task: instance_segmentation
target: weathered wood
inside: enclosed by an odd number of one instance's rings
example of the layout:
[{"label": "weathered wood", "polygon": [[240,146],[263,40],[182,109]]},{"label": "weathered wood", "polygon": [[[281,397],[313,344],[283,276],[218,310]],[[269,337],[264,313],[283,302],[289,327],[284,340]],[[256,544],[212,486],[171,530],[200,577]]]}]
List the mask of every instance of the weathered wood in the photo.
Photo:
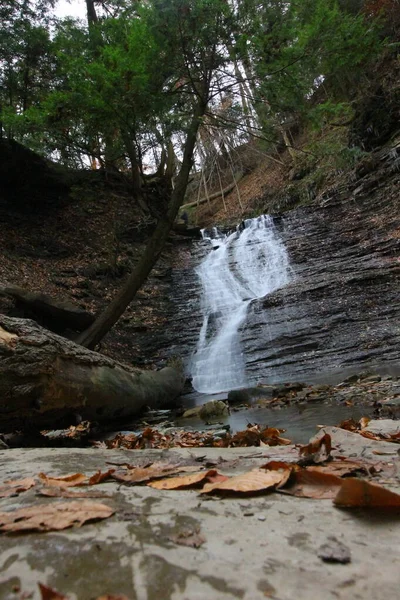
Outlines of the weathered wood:
[{"label": "weathered wood", "polygon": [[223,189],[216,192],[210,195],[204,197],[198,200],[182,205],[181,208],[183,210],[197,206],[204,203],[224,196],[232,191],[236,186],[239,181],[243,178],[244,174],[242,172],[235,174],[233,182]]},{"label": "weathered wood", "polygon": [[12,297],[16,305],[29,313],[24,315],[35,319],[39,318],[39,323],[58,333],[67,328],[77,331],[83,331],[93,323],[95,319],[94,315],[78,307],[69,301],[55,299],[46,294],[32,292],[17,286],[10,286],[6,287],[0,287],[0,295],[6,295]]},{"label": "weathered wood", "polygon": [[98,422],[108,422],[132,417],[145,406],[159,407],[173,401],[181,392],[183,385],[182,374],[170,367],[157,371],[142,371],[117,362],[109,358],[89,350],[42,328],[33,321],[8,317],[0,314],[0,431],[5,432],[29,428],[40,429],[57,428],[76,423],[77,417]]}]

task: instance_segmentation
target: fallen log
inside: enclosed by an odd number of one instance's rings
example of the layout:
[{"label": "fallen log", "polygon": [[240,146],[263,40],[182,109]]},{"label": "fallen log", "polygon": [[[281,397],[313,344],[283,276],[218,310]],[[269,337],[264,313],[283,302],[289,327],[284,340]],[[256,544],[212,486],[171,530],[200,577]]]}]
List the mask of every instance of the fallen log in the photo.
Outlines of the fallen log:
[{"label": "fallen log", "polygon": [[223,189],[211,194],[193,202],[187,203],[181,206],[181,210],[183,210],[197,206],[206,202],[211,201],[220,197],[224,196],[232,191],[236,186],[239,181],[243,178],[244,174],[241,172],[235,175],[233,182]]},{"label": "fallen log", "polygon": [[18,286],[9,286],[7,287],[0,287],[0,295],[10,297],[14,300],[16,307],[21,308],[24,313],[24,318],[28,317],[39,321],[40,324],[53,331],[60,333],[68,328],[77,331],[84,331],[96,320],[94,315],[78,307],[69,301],[57,300],[46,294],[41,293],[31,292]]},{"label": "fallen log", "polygon": [[183,385],[182,373],[170,366],[158,371],[141,371],[89,350],[42,328],[32,321],[0,315],[0,432],[7,432],[23,429],[55,429],[73,424],[81,419],[99,422],[127,419],[137,414],[144,406],[158,407],[172,402],[181,392]]}]

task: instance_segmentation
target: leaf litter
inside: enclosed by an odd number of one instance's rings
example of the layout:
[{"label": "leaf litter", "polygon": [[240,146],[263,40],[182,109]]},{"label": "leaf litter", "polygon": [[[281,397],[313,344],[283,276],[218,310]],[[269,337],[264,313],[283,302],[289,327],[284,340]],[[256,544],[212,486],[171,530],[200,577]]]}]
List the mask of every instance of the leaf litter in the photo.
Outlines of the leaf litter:
[{"label": "leaf litter", "polygon": [[93,445],[99,448],[115,449],[119,448],[136,449],[166,449],[178,447],[186,448],[195,447],[209,447],[226,448],[237,447],[290,445],[291,441],[280,436],[286,430],[249,424],[245,430],[232,434],[227,432],[223,438],[214,437],[213,432],[176,430],[167,434],[149,427],[139,434],[117,434],[114,438],[100,442],[94,440]]},{"label": "leaf litter", "polygon": [[[125,462],[103,471],[99,470],[91,476],[80,473],[61,476],[49,476],[41,472],[37,477],[45,486],[37,491],[40,495],[58,498],[85,498],[83,502],[39,504],[0,514],[0,531],[7,532],[44,531],[59,530],[74,526],[80,526],[87,522],[110,517],[115,511],[107,505],[92,502],[89,498],[103,497],[108,495],[82,489],[111,480],[133,485],[144,484],[158,490],[182,490],[197,489],[202,494],[229,494],[250,495],[265,492],[280,492],[298,497],[318,499],[332,499],[335,506],[346,508],[400,508],[400,495],[376,484],[353,476],[361,474],[373,476],[382,470],[383,463],[372,464],[365,461],[350,460],[344,457],[333,459],[330,454],[332,449],[331,435],[326,434],[312,439],[309,444],[300,447],[297,462],[271,461],[260,467],[238,475],[229,476],[212,469],[199,470],[198,466],[188,466],[163,462],[156,462],[138,467]],[[15,495],[34,487],[36,483],[33,477],[4,482],[0,488],[0,496],[7,497]],[[255,433],[252,426],[247,429],[250,438]],[[79,491],[71,491],[70,487],[81,487]],[[268,436],[273,436],[270,430]]]},{"label": "leaf litter", "polygon": [[0,486],[0,498],[4,498],[17,495],[35,486],[36,484],[34,477],[28,477],[23,479],[6,481]]},{"label": "leaf litter", "polygon": [[82,502],[54,503],[50,504],[38,504],[31,506],[25,507],[9,512],[0,512],[0,530],[4,532],[14,533],[18,532],[33,531],[45,532],[46,531],[62,530],[74,526],[80,526],[89,521],[101,520],[109,517],[114,514],[114,510],[108,506],[86,500]]}]

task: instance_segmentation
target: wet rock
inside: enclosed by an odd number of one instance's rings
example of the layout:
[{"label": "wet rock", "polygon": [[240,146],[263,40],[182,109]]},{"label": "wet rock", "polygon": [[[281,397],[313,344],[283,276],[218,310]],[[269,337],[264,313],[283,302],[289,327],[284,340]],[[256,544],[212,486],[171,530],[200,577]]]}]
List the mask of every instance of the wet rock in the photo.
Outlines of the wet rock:
[{"label": "wet rock", "polygon": [[391,419],[383,419],[381,420],[371,420],[368,424],[368,426],[363,429],[363,431],[373,433],[371,434],[386,436],[391,436],[396,435],[400,433],[400,421],[395,421]]},{"label": "wet rock", "polygon": [[197,417],[199,416],[200,408],[202,407],[198,406],[193,408],[192,408],[185,411],[182,416],[184,418],[190,418]]},{"label": "wet rock", "polygon": [[237,390],[233,390],[228,393],[228,404],[244,404],[251,403],[259,399],[272,399],[274,396],[275,387],[271,386],[262,386],[258,387],[245,388]]},{"label": "wet rock", "polygon": [[216,400],[211,400],[200,407],[199,413],[200,418],[204,420],[212,419],[224,417],[229,415],[229,407],[224,402]]},{"label": "wet rock", "polygon": [[306,383],[294,382],[292,383],[285,383],[281,385],[274,388],[273,391],[275,396],[279,398],[281,397],[285,397],[286,396],[292,392],[298,392],[302,390],[306,387]]}]

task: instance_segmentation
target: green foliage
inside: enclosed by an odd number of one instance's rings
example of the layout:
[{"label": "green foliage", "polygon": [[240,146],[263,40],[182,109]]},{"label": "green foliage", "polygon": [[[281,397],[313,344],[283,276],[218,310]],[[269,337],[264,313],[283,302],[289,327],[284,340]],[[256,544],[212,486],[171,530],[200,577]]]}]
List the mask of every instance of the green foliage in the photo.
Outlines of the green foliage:
[{"label": "green foliage", "polygon": [[[242,117],[249,114],[268,148],[281,138],[283,128],[300,122],[320,132],[328,123],[345,121],[351,116],[354,91],[363,79],[366,66],[377,57],[382,48],[378,30],[379,20],[364,14],[361,0],[348,3],[338,0],[246,0],[234,4],[221,0],[140,0],[134,3],[124,0],[107,0],[105,12],[97,2],[98,18],[88,24],[70,19],[54,19],[53,0],[12,0],[0,6],[3,27],[0,32],[0,111],[2,132],[69,166],[86,168],[94,156],[99,166],[138,173],[149,160],[154,163],[168,140],[174,139],[177,146],[191,120],[196,101],[207,89],[209,108],[225,118],[220,128],[239,144],[247,140]],[[244,74],[240,94],[237,80],[232,82],[232,72]],[[349,157],[333,147],[330,152],[346,161]]]}]

